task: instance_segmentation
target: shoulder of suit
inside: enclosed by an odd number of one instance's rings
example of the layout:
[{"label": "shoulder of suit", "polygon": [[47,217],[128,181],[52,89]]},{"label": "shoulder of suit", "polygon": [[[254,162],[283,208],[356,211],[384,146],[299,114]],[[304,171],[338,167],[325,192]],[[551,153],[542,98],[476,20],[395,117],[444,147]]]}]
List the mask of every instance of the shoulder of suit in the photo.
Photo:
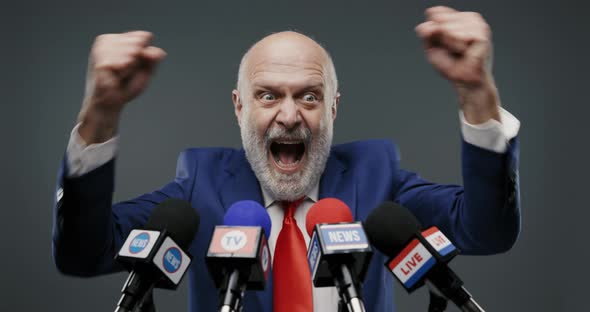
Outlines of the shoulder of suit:
[{"label": "shoulder of suit", "polygon": [[203,148],[199,147],[200,148],[188,148],[182,151],[179,156],[179,161],[194,161],[217,162],[230,162],[237,159],[241,160],[245,158],[245,155],[243,149],[239,149],[226,147],[207,147]]},{"label": "shoulder of suit", "polygon": [[374,139],[370,140],[363,140],[334,145],[331,150],[331,157],[337,159],[350,169],[355,169],[366,170],[373,167],[377,168],[386,164],[398,163],[400,159],[399,152],[397,146],[393,141],[386,139]]},{"label": "shoulder of suit", "polygon": [[184,150],[179,154],[177,162],[177,168],[183,167],[192,168],[204,166],[212,168],[219,166],[223,167],[229,164],[241,161],[245,158],[243,151],[238,149],[222,147],[208,147],[204,148],[188,148]]},{"label": "shoulder of suit", "polygon": [[362,154],[366,155],[370,157],[372,153],[388,153],[396,157],[394,158],[399,158],[399,150],[395,142],[391,140],[387,139],[373,139],[369,140],[364,140],[354,141],[346,143],[334,145],[332,148],[332,152],[336,154]]}]

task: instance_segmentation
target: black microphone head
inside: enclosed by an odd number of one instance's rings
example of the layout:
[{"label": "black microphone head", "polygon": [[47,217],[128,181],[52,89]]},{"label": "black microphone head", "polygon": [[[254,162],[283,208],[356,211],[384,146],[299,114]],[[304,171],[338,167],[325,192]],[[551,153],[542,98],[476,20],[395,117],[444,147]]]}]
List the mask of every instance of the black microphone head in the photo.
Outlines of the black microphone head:
[{"label": "black microphone head", "polygon": [[196,235],[200,221],[199,213],[187,202],[183,200],[175,199],[171,198],[164,201],[157,205],[153,210],[150,217],[144,227],[147,230],[154,230],[159,231],[166,230],[170,236],[183,250],[187,250]]},{"label": "black microphone head", "polygon": [[416,234],[420,232],[421,225],[412,213],[407,209],[396,203],[387,201],[380,205],[371,212],[364,223],[364,228],[371,243],[380,251],[388,256],[392,257],[396,256]]}]

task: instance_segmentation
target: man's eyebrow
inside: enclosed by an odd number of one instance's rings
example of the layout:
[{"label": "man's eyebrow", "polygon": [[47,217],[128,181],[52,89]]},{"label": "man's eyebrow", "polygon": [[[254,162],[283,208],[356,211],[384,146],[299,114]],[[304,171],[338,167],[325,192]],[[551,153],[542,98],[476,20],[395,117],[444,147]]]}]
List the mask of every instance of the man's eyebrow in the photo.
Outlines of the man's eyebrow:
[{"label": "man's eyebrow", "polygon": [[[324,86],[324,82],[320,80],[312,80],[296,85],[302,89],[322,89]],[[271,88],[277,88],[282,86],[284,84],[274,82],[272,81],[260,80],[262,81],[254,81],[250,84],[254,87]]]}]

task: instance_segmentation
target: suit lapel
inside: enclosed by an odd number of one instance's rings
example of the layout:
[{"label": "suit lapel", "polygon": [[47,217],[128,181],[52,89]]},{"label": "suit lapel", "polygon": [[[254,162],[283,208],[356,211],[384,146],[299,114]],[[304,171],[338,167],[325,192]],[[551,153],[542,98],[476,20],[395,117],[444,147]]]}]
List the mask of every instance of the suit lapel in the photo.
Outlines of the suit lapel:
[{"label": "suit lapel", "polygon": [[352,175],[352,171],[348,169],[344,161],[338,158],[335,153],[331,153],[320,182],[319,199],[328,198],[336,198],[341,200],[349,206],[356,221],[357,213],[357,205],[356,186],[354,177]]},{"label": "suit lapel", "polygon": [[223,183],[220,189],[220,199],[226,212],[229,207],[237,201],[246,200],[254,200],[264,206],[259,183],[246,158],[243,149],[234,154],[225,171],[228,176]]}]

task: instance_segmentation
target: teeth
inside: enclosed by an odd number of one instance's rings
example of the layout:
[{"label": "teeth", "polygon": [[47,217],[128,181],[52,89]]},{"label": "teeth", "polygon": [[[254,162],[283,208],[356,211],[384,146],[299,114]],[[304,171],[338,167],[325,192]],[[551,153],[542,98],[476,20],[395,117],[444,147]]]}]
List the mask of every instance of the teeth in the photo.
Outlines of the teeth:
[{"label": "teeth", "polygon": [[288,164],[284,164],[281,160],[276,157],[275,158],[275,159],[280,166],[285,167],[293,167],[297,165],[300,161],[300,159],[296,160],[294,163]]},{"label": "teeth", "polygon": [[303,143],[301,142],[285,141],[275,141],[276,143],[281,144],[291,145]]}]

